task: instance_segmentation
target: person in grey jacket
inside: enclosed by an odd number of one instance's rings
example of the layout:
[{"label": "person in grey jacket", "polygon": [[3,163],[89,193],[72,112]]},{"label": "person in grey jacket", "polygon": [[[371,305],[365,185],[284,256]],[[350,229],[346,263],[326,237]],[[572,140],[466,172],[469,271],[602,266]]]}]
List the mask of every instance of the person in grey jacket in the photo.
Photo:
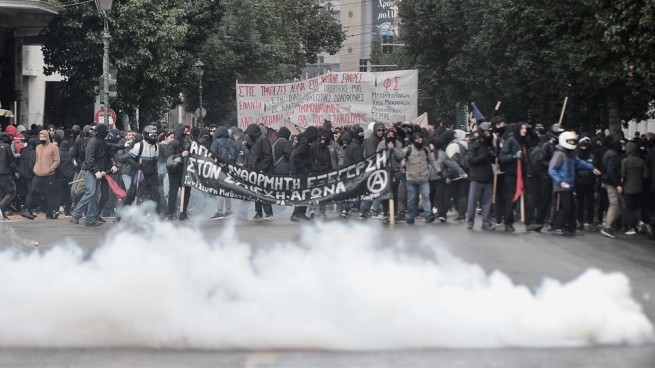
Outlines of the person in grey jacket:
[{"label": "person in grey jacket", "polygon": [[430,165],[435,171],[440,169],[433,155],[426,146],[423,145],[423,136],[421,132],[417,132],[412,134],[411,144],[404,149],[406,164],[406,178],[408,214],[406,222],[409,224],[414,224],[417,211],[418,195],[420,194],[426,222],[432,222],[434,218],[431,213],[431,205],[429,187],[429,169]]}]

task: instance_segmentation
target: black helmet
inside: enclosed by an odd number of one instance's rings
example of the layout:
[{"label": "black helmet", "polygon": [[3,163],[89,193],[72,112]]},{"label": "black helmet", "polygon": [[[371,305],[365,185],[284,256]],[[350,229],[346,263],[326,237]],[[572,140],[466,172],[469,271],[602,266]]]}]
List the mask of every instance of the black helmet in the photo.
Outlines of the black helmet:
[{"label": "black helmet", "polygon": [[545,133],[545,129],[543,125],[539,123],[537,123],[534,128],[534,131],[540,134],[544,134]]},{"label": "black helmet", "polygon": [[152,144],[156,144],[158,140],[157,129],[154,125],[149,125],[144,128],[143,133],[143,137],[148,143]]}]

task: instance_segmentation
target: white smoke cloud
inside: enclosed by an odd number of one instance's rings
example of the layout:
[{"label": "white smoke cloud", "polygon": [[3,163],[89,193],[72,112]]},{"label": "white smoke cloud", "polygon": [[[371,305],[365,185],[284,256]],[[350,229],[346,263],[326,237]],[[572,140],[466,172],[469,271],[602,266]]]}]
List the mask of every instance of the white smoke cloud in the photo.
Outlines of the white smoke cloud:
[{"label": "white smoke cloud", "polygon": [[536,292],[514,283],[500,271],[486,274],[481,267],[466,263],[439,247],[436,239],[427,240],[418,250],[399,241],[382,243],[379,228],[362,225],[327,223],[305,228],[297,242],[251,245],[240,242],[234,226],[227,226],[218,239],[209,239],[195,226],[175,227],[169,223],[146,222],[128,218],[121,231],[112,231],[98,250],[88,257],[74,244],[62,244],[45,253],[22,251],[20,245],[0,254],[0,346],[76,347],[125,346],[214,349],[250,349],[305,348],[355,350],[438,347],[575,346],[598,344],[643,344],[655,341],[653,326],[631,296],[629,280],[622,274],[589,270],[573,281],[565,284],[546,279]]}]

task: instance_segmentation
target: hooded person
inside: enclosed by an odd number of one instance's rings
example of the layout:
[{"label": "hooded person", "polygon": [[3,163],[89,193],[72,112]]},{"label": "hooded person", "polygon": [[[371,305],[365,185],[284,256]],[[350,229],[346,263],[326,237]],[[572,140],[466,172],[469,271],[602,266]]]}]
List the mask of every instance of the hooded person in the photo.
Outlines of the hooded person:
[{"label": "hooded person", "polygon": [[621,176],[623,184],[623,198],[625,206],[623,223],[627,230],[625,235],[635,235],[638,222],[637,214],[642,214],[639,220],[645,224],[650,224],[650,218],[646,205],[645,207],[647,180],[649,177],[648,166],[645,159],[642,158],[639,149],[639,142],[631,141],[626,144],[626,156],[621,162]]},{"label": "hooded person", "polygon": [[[298,142],[294,148],[292,155],[293,166],[293,170],[292,174],[297,175],[310,175],[312,172],[313,154],[312,145],[315,144],[319,136],[319,130],[314,126],[310,126],[298,136]],[[307,211],[307,206],[295,206],[290,220],[293,222],[306,221],[310,220],[306,213]]]},{"label": "hooded person", "polygon": [[[81,166],[81,172],[83,173],[85,190],[71,215],[70,223],[79,224],[79,220],[86,212],[85,225],[90,227],[102,225],[105,221],[99,218],[100,209],[98,205],[101,195],[101,181],[109,169],[105,168],[108,160],[107,155],[109,154],[105,140],[109,134],[109,129],[106,124],[100,123],[94,129],[95,133],[89,137],[84,145],[84,160]],[[117,170],[116,166],[112,166],[111,170]]]},{"label": "hooded person", "polygon": [[490,221],[494,173],[493,172],[493,164],[495,160],[495,152],[493,148],[492,126],[490,122],[483,122],[478,125],[478,136],[471,141],[470,148],[472,155],[470,162],[469,189],[467,208],[467,229],[473,230],[476,211],[476,206],[479,202],[482,210],[482,231],[491,231],[495,230],[495,225]]},{"label": "hooded person", "polygon": [[36,217],[30,210],[36,208],[41,204],[45,203],[45,211],[47,219],[55,219],[59,216],[56,192],[55,180],[56,178],[55,173],[60,161],[59,149],[52,141],[50,135],[47,130],[41,130],[38,135],[40,144],[36,148],[36,161],[33,168],[34,176],[32,183],[32,189],[27,198],[25,207],[21,213],[21,216],[32,220]]},{"label": "hooded person", "polygon": [[[514,232],[514,207],[517,202],[520,195],[525,195],[523,189],[527,181],[528,165],[528,127],[526,123],[512,123],[507,128],[505,132],[503,145],[499,155],[500,167],[505,174],[505,179],[501,189],[504,193],[504,204],[503,202],[505,230],[507,232]],[[529,212],[526,216],[526,224],[531,226],[533,219]]]},{"label": "hooded person", "polygon": [[[210,151],[218,160],[234,165],[237,163],[238,152],[236,142],[231,136],[228,128],[224,126],[218,126],[213,136],[213,140],[211,144]],[[233,216],[231,198],[219,196],[217,200],[217,212],[209,219],[217,220],[229,218]]]},{"label": "hooded person", "polygon": [[[12,148],[12,152],[13,152],[15,156],[20,155],[21,151],[25,148],[26,144],[24,134],[18,130],[14,125],[8,125],[4,131],[12,138],[12,142],[10,142]],[[25,130],[23,126],[18,126],[23,128],[23,132]]]},{"label": "hooded person", "polygon": [[14,176],[17,171],[17,167],[13,153],[10,144],[13,138],[5,132],[1,132],[0,135],[0,193],[2,193],[2,197],[0,201],[0,221],[8,220],[6,213],[9,206],[16,196],[16,186],[14,180]]},{"label": "hooded person", "polygon": [[[246,166],[250,170],[263,173],[272,173],[274,168],[272,149],[271,143],[266,135],[266,128],[255,124],[250,124],[245,131],[250,150]],[[256,221],[265,220],[269,221],[274,219],[271,203],[258,200],[255,203],[255,215],[252,220]]]},{"label": "hooded person", "polygon": [[277,133],[277,139],[272,144],[272,148],[274,163],[274,171],[276,174],[289,175],[291,172],[291,156],[293,149],[290,139],[291,133],[289,129],[285,127],[281,127]]},{"label": "hooded person", "polygon": [[[183,167],[185,159],[189,155],[190,141],[187,132],[191,131],[188,126],[178,125],[175,129],[174,134],[175,138],[167,144],[166,162],[169,184],[168,200],[166,218],[171,221],[178,217],[179,221],[188,219],[187,210],[191,192],[191,188],[187,186],[183,186]],[[179,215],[176,216],[178,205],[178,191],[182,188],[184,188],[183,208],[180,208]]]}]

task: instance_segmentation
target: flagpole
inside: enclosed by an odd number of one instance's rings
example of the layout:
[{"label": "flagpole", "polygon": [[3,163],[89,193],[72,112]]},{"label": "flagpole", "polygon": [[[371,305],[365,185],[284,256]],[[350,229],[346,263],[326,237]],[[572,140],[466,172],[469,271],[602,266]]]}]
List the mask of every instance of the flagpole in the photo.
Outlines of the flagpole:
[{"label": "flagpole", "polygon": [[561,112],[559,122],[560,127],[562,127],[563,118],[565,113],[566,108],[568,100],[568,96],[566,96],[564,100],[563,106]]}]

